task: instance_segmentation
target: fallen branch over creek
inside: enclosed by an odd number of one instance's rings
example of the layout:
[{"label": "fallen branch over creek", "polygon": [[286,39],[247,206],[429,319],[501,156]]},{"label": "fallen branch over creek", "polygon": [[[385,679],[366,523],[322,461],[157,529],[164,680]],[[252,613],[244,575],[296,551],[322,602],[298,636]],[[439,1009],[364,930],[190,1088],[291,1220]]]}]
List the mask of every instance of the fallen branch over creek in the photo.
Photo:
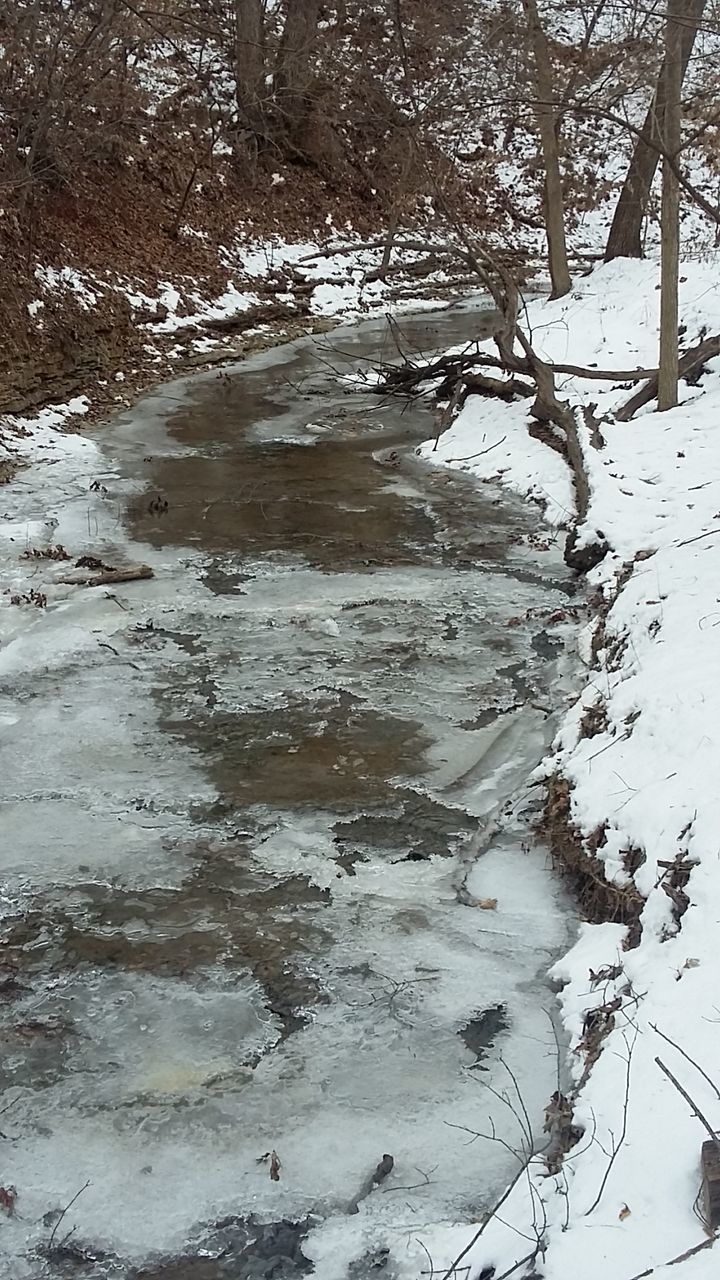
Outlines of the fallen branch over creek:
[{"label": "fallen branch over creek", "polygon": [[[612,370],[549,362],[539,356],[518,322],[519,290],[502,265],[494,264],[503,284],[499,287],[481,265],[477,268],[498,306],[499,319],[493,336],[498,355],[479,351],[479,343],[461,353],[440,356],[430,361],[412,361],[395,341],[402,363],[381,365],[376,392],[419,396],[431,389],[438,399],[447,401],[439,420],[436,443],[471,394],[505,400],[534,399],[528,412],[538,425],[529,432],[564,455],[573,476],[577,516],[565,542],[565,562],[579,572],[587,572],[602,560],[609,547],[599,530],[582,540],[579,533],[589,514],[591,493],[584,453],[585,445],[601,449],[603,442],[601,423],[591,406],[574,406],[557,395],[557,376],[618,383],[641,382],[645,383],[615,414],[616,421],[629,421],[637,410],[658,396],[658,369],[650,368]],[[680,357],[680,376],[696,376],[706,361],[720,354],[720,334],[704,338]],[[495,378],[482,370],[495,370],[505,376]]]},{"label": "fallen branch over creek", "polygon": [[[532,387],[511,375],[518,374],[534,377],[536,361],[542,363],[553,378],[557,375],[618,383],[647,382],[613,415],[616,421],[629,422],[636,412],[657,397],[658,368],[643,368],[610,370],[564,363],[543,362],[535,355],[522,357],[515,354],[503,358],[475,350],[459,354],[442,356],[427,362],[414,362],[406,359],[402,365],[386,365],[381,367],[382,381],[374,390],[383,393],[390,391],[408,395],[417,394],[429,383],[441,378],[442,382],[434,391],[440,397],[459,381],[469,394],[476,391],[507,398],[532,394]],[[679,357],[679,376],[688,378],[696,375],[708,360],[720,355],[720,334],[703,338]],[[508,375],[502,379],[489,378],[478,372],[478,366],[498,370]]]},{"label": "fallen branch over creek", "polygon": [[[496,288],[493,295],[499,309],[503,306],[493,338],[499,351],[497,356],[480,353],[477,349],[456,355],[441,356],[429,362],[413,362],[397,346],[403,363],[383,366],[381,383],[374,389],[381,393],[422,394],[430,383],[441,381],[434,389],[437,398],[448,398],[448,403],[440,419],[438,436],[446,429],[469,395],[479,394],[505,400],[534,399],[529,412],[539,425],[537,436],[563,453],[572,472],[576,497],[576,521],[566,540],[565,557],[567,565],[585,573],[604,557],[608,546],[600,534],[578,547],[578,529],[586,520],[590,505],[590,487],[585,464],[581,434],[583,427],[588,427],[590,441],[597,446],[601,442],[600,425],[591,408],[576,409],[557,395],[555,378],[558,373],[616,378],[618,374],[600,370],[581,370],[578,366],[550,364],[539,357],[518,323],[519,291],[504,271],[505,293]],[[497,369],[506,375],[503,379],[491,377],[479,370],[478,366]],[[641,369],[626,375],[640,381],[654,371]],[[522,347],[523,355],[515,353],[516,342]]]},{"label": "fallen branch over creek", "polygon": [[[440,377],[456,379],[463,376],[469,388],[472,384],[472,377],[478,366],[500,370],[508,374],[521,374],[533,376],[533,359],[513,354],[502,358],[475,350],[460,354],[439,357],[432,361],[417,363],[408,360],[401,366],[389,365],[382,366],[383,382],[375,389],[382,392],[394,391],[410,394],[418,392],[423,385]],[[658,370],[654,368],[637,368],[630,370],[607,370],[562,363],[544,363],[552,375],[572,376],[584,379],[617,382],[640,381],[657,378]],[[507,386],[507,380],[503,380],[500,385]],[[533,351],[534,360],[539,359]]]}]

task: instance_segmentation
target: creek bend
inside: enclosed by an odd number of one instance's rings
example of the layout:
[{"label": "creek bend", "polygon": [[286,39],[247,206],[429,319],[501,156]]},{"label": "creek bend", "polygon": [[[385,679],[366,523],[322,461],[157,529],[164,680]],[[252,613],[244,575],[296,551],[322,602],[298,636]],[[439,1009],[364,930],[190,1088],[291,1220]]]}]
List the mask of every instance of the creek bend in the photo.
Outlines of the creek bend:
[{"label": "creek bend", "polygon": [[[29,1237],[41,1250],[41,1275],[185,1280],[310,1274],[329,1280],[417,1276],[426,1261],[417,1243],[429,1225],[476,1219],[515,1170],[513,1154],[451,1126],[487,1131],[489,1116],[506,1143],[520,1145],[517,1120],[483,1085],[506,1090],[510,1064],[530,1115],[539,1119],[558,1078],[545,972],[573,934],[573,913],[527,831],[524,784],[550,740],[571,661],[574,580],[544,536],[536,508],[416,460],[412,447],[435,430],[430,408],[361,394],[336,376],[393,353],[386,322],[372,321],[268,351],[224,372],[199,375],[159,389],[102,431],[108,500],[87,519],[87,545],[106,557],[121,551],[154,566],[156,578],[108,597],[88,592],[83,625],[98,628],[109,611],[126,611],[107,644],[3,690],[24,705],[5,810],[4,877],[12,900],[5,952],[16,989],[2,1007],[6,1044],[1,1083],[13,1106],[3,1176],[23,1193],[26,1217],[8,1223],[14,1280],[35,1274],[22,1257]],[[479,335],[483,313],[461,308],[401,321],[406,342],[425,352]],[[61,1251],[45,1249],[56,1212],[88,1181],[67,1219],[74,1232]],[[378,1186],[370,1178],[385,1152],[394,1156],[393,1173]],[[269,1175],[273,1150],[281,1163],[279,1181]],[[44,757],[42,781],[32,773],[38,750]]]}]

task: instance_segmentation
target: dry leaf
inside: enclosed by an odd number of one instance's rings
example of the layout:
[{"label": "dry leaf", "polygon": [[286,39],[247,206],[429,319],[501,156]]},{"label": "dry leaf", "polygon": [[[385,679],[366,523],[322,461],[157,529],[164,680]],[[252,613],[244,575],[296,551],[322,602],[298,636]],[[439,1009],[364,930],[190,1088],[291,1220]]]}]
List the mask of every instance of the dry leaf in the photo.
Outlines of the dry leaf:
[{"label": "dry leaf", "polygon": [[620,1211],[619,1215],[619,1220],[623,1221],[630,1216],[631,1212],[627,1204],[624,1204]]},{"label": "dry leaf", "polygon": [[10,1186],[6,1187],[0,1185],[0,1206],[9,1217],[14,1215],[17,1193],[14,1187]]},{"label": "dry leaf", "polygon": [[272,1150],[270,1154],[270,1179],[277,1183],[280,1179],[280,1172],[281,1164],[276,1151]]},{"label": "dry leaf", "polygon": [[480,899],[476,899],[474,903],[475,907],[484,910],[495,910],[497,907],[497,898],[482,898]]}]

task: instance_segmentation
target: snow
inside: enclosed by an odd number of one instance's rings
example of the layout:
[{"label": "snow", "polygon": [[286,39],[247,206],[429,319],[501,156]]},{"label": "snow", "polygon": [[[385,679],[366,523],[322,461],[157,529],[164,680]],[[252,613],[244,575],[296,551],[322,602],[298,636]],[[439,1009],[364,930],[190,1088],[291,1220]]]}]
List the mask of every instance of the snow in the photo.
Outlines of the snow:
[{"label": "snow", "polygon": [[536,502],[549,523],[557,526],[567,524],[572,517],[573,499],[571,478],[566,464],[558,454],[551,454],[546,445],[527,435],[527,409],[524,403],[509,405],[479,398],[471,399],[436,448],[434,440],[420,447],[419,453],[429,461],[436,461],[487,480],[501,481],[516,492]]},{"label": "snow", "polygon": [[[97,284],[89,272],[83,273],[69,266],[65,266],[59,269],[49,266],[37,265],[34,274],[36,279],[46,291],[51,292],[63,289],[69,289],[86,311],[98,303],[99,296]],[[29,305],[36,308],[40,304],[36,302]]]},{"label": "snow", "polygon": [[[627,1278],[666,1263],[704,1238],[693,1208],[700,1183],[700,1146],[708,1134],[654,1060],[659,1056],[688,1090],[712,1125],[720,1129],[720,1102],[714,1089],[664,1036],[680,1046],[719,1085],[720,1024],[717,989],[718,903],[720,899],[720,681],[718,675],[720,548],[720,361],[712,360],[696,387],[683,387],[680,407],[660,415],[652,404],[629,423],[615,423],[611,415],[635,390],[629,384],[560,378],[562,395],[576,405],[595,403],[605,447],[594,448],[583,426],[582,440],[592,497],[581,541],[603,534],[611,550],[589,578],[609,608],[594,667],[586,632],[580,648],[588,664],[587,682],[537,777],[558,773],[571,785],[571,820],[585,837],[604,831],[597,855],[599,874],[623,888],[634,883],[645,899],[639,945],[633,947],[624,924],[585,924],[573,949],[554,967],[563,1022],[570,1039],[569,1069],[578,1089],[574,1117],[585,1133],[555,1177],[537,1159],[532,1170],[533,1203],[547,1216],[542,1273],[549,1280]],[[592,272],[562,301],[531,300],[527,314],[537,351],[550,360],[590,367],[631,369],[656,365],[659,293],[657,262],[617,261]],[[428,441],[422,453],[439,464],[464,469],[482,482],[497,479],[539,504],[549,523],[568,523],[572,492],[562,459],[527,436],[527,404],[500,405],[471,398],[436,448]],[[681,310],[685,347],[720,329],[717,254],[682,263]],[[473,1275],[490,1262],[503,1271],[530,1249],[494,1220],[470,1251]],[[591,1070],[582,1029],[589,1010],[617,1000],[612,1027]],[[470,1238],[469,1231],[422,1235],[438,1267],[445,1268]],[[667,891],[669,864],[680,858],[690,864],[687,911],[678,919]],[[506,1223],[533,1236],[527,1183],[518,1186],[501,1211]],[[580,734],[583,710],[601,705],[608,723],[590,738]],[[708,1251],[684,1265],[683,1276],[710,1277],[717,1265]],[[634,876],[625,867],[627,851],[637,851]],[[594,983],[590,975],[604,970],[618,974]]]},{"label": "snow", "polygon": [[[225,290],[213,299],[202,298],[194,280],[162,281],[152,296],[134,281],[119,277],[115,284],[136,311],[154,311],[160,306],[168,312],[162,320],[140,321],[148,333],[170,334],[179,329],[200,325],[208,319],[230,318],[268,302],[267,286],[274,274],[290,270],[303,282],[317,282],[310,296],[310,312],[312,316],[346,320],[385,309],[392,300],[392,287],[381,280],[366,281],[365,276],[379,265],[383,250],[365,250],[360,239],[350,228],[345,241],[327,245],[325,233],[316,240],[288,241],[279,236],[260,241],[241,234],[232,244],[220,246],[217,256],[228,274]],[[438,297],[417,299],[411,296],[392,306],[394,310],[411,311],[443,307],[442,290],[438,287]],[[289,289],[278,283],[269,295],[292,309],[296,301],[291,282]],[[52,287],[73,287],[76,274],[68,270],[53,275]],[[356,242],[358,247],[348,252],[345,245]],[[51,279],[45,272],[44,281]]]}]

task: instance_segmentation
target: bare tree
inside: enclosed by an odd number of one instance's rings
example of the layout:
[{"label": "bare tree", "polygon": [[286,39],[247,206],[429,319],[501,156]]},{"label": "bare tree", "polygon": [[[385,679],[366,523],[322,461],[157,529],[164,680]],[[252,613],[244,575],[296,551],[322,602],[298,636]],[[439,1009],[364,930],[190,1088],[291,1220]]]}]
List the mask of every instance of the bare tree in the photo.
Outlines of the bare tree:
[{"label": "bare tree", "polygon": [[540,20],[536,0],[522,0],[527,22],[535,85],[534,109],[539,131],[545,172],[544,183],[545,218],[549,264],[553,298],[561,297],[570,291],[572,284],[568,266],[565,231],[563,191],[559,160],[558,121],[554,98],[554,89],[548,41]]},{"label": "bare tree", "polygon": [[677,158],[681,146],[682,24],[685,7],[684,0],[667,0],[665,44],[665,86],[666,98],[663,116],[662,139],[664,147],[661,224],[661,294],[658,393],[658,410],[674,408],[678,400],[678,288],[679,266],[679,185],[676,171],[669,158]]},{"label": "bare tree", "polygon": [[236,97],[240,124],[257,133],[261,123],[265,68],[264,51],[264,9],[263,0],[234,0],[235,45],[234,50]]},{"label": "bare tree", "polygon": [[307,114],[307,97],[315,75],[314,55],[320,8],[319,0],[287,0],[286,15],[278,52],[275,82],[276,102],[287,128],[293,133],[296,123],[304,121]]},{"label": "bare tree", "polygon": [[[638,258],[642,256],[641,234],[643,222],[662,149],[663,123],[668,95],[668,66],[666,53],[658,77],[654,93],[641,133],[637,138],[624,184],[615,211],[608,238],[605,254],[606,262],[621,256]],[[679,17],[679,32],[681,43],[679,69],[680,89],[682,86],[706,5],[706,0],[686,0]]]}]

